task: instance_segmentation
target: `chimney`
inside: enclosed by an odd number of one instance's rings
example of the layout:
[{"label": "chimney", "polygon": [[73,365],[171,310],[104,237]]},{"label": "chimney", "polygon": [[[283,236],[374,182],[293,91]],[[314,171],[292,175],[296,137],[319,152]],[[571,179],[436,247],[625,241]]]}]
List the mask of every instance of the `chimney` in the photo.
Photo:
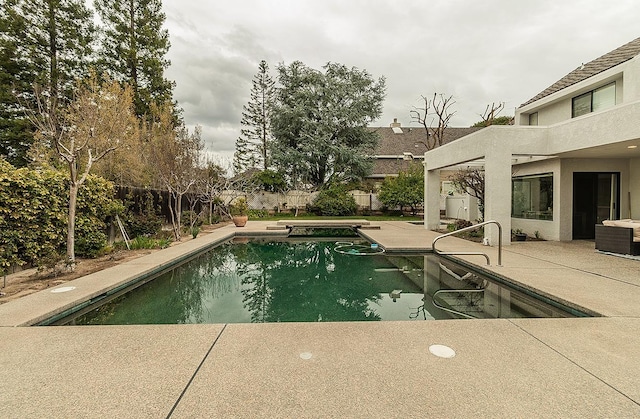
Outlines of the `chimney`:
[{"label": "chimney", "polygon": [[397,122],[397,118],[394,118],[393,123],[390,124],[390,127],[393,128],[397,128],[401,127],[401,123]]}]

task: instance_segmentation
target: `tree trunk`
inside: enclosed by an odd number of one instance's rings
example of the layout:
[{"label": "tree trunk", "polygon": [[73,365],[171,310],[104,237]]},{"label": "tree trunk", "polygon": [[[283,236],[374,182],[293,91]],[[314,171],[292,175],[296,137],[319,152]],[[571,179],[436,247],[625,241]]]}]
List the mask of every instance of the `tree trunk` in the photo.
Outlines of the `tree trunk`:
[{"label": "tree trunk", "polygon": [[174,204],[175,204],[175,209],[174,211],[176,219],[175,221],[175,225],[177,240],[180,241],[181,239],[181,207],[182,195],[181,193],[177,193]]},{"label": "tree trunk", "polygon": [[179,228],[176,221],[175,207],[173,203],[172,204],[172,199],[177,202],[177,198],[171,190],[169,188],[169,199],[168,206],[171,218],[172,227],[174,235],[174,239],[179,242],[181,238]]},{"label": "tree trunk", "polygon": [[70,182],[69,193],[68,221],[67,236],[67,252],[66,252],[69,269],[73,271],[75,268],[75,220],[78,188],[79,188],[78,184],[72,181]]}]

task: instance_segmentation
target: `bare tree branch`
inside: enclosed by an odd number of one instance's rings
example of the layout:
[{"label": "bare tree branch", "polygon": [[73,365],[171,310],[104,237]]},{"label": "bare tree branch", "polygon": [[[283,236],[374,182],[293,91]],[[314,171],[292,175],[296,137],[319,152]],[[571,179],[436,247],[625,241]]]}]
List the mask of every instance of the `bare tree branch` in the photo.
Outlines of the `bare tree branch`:
[{"label": "bare tree branch", "polygon": [[444,137],[445,131],[448,126],[451,119],[456,112],[449,110],[454,103],[453,96],[446,97],[442,94],[434,93],[432,100],[422,95],[421,96],[425,106],[421,108],[417,107],[410,111],[411,118],[425,128],[426,136],[426,140],[419,142],[425,146],[427,150],[431,150],[444,144]]}]

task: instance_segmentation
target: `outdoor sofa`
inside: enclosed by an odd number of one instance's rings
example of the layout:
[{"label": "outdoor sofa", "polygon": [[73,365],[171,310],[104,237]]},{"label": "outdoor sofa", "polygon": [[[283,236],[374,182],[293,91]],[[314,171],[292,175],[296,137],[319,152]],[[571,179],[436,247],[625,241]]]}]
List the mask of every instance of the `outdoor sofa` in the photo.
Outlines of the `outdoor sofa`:
[{"label": "outdoor sofa", "polygon": [[624,219],[626,220],[606,220],[601,224],[596,224],[595,235],[595,248],[601,251],[631,255],[640,255],[640,220]]}]

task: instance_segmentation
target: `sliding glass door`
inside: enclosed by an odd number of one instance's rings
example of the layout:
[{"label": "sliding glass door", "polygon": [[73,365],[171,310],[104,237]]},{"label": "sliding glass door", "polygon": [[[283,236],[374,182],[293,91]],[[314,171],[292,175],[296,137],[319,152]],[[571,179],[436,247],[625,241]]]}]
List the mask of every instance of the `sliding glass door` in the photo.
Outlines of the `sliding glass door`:
[{"label": "sliding glass door", "polygon": [[593,239],[595,236],[595,224],[601,224],[604,219],[619,219],[619,173],[607,173],[575,172],[573,179],[573,239]]}]

